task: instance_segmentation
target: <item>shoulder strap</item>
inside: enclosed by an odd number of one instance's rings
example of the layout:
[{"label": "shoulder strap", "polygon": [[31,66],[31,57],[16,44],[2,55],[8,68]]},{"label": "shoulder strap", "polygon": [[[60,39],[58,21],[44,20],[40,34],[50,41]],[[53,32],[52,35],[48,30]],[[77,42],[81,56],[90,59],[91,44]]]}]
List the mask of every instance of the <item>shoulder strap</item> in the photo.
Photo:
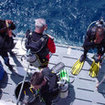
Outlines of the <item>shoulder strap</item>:
[{"label": "shoulder strap", "polygon": [[49,37],[45,34],[39,39],[43,42],[45,42],[43,44],[45,45],[47,42]]},{"label": "shoulder strap", "polygon": [[26,32],[26,38],[30,38],[28,37],[32,36],[32,32],[28,29]]}]

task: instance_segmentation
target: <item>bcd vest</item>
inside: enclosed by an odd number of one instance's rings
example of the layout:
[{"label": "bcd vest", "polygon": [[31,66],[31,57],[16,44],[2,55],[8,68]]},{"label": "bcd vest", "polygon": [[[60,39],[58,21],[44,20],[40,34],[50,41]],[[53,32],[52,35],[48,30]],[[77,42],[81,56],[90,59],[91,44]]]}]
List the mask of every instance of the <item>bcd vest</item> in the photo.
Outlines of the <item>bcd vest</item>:
[{"label": "bcd vest", "polygon": [[39,34],[34,32],[30,33],[32,32],[28,32],[27,34],[26,32],[26,37],[27,39],[25,45],[27,49],[30,49],[32,54],[36,54],[39,58],[41,63],[46,63],[44,62],[49,60],[45,57],[49,54],[49,50],[47,46],[48,38],[49,38],[46,34],[42,35],[44,34]]}]

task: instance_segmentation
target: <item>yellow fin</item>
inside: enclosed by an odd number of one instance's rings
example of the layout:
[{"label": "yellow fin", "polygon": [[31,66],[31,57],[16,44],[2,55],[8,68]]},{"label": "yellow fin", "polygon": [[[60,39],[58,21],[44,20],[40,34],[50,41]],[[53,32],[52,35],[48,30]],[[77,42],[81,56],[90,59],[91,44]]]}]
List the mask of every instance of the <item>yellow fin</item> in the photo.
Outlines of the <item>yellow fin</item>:
[{"label": "yellow fin", "polygon": [[89,75],[94,78],[95,77],[98,75],[100,64],[99,62],[97,63],[96,64],[94,60],[89,70]]},{"label": "yellow fin", "polygon": [[81,70],[84,64],[84,61],[82,62],[81,63],[79,58],[73,66],[71,72],[74,76],[75,75],[79,74],[79,73]]}]

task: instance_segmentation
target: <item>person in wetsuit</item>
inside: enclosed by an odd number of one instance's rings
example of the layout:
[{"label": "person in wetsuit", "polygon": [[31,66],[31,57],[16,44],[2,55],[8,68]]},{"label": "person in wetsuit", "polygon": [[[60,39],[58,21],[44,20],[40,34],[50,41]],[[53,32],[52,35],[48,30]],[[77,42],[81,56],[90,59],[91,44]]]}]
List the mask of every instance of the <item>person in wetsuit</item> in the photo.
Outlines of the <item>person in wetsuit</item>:
[{"label": "person in wetsuit", "polygon": [[44,71],[39,72],[35,72],[32,76],[30,81],[31,85],[32,88],[33,86],[33,89],[38,90],[39,88],[40,92],[39,93],[42,98],[43,98],[46,105],[52,105],[53,101],[58,95],[59,91],[58,84],[57,85],[58,78],[55,73],[52,73],[50,69],[47,67],[42,70]]},{"label": "person in wetsuit", "polygon": [[35,31],[31,32],[28,30],[26,33],[26,39],[27,37],[26,45],[26,49],[30,49],[32,53],[33,53],[37,54],[40,60],[43,65],[40,66],[40,68],[47,67],[49,61],[50,55],[49,53],[52,52],[50,53],[55,53],[56,49],[55,43],[54,42],[54,38],[49,35],[45,34],[44,33],[44,32],[47,28],[46,20],[41,18],[39,18],[35,20]]},{"label": "person in wetsuit", "polygon": [[105,50],[105,26],[103,22],[104,21],[98,21],[98,24],[97,24],[89,29],[86,34],[85,40],[83,45],[84,51],[84,52],[80,58],[80,60],[81,62],[85,60],[88,52],[91,48],[92,49],[97,48],[97,56],[98,56],[96,60],[95,58],[96,62],[101,61],[101,56],[104,54]]},{"label": "person in wetsuit", "polygon": [[[14,35],[12,31],[13,30],[16,28],[15,24],[10,20],[0,20],[0,56],[4,59],[4,63],[8,66],[10,70],[14,70],[13,69],[9,62],[8,52],[12,52],[11,51],[14,47],[13,37],[12,36]],[[1,61],[0,63],[1,67],[2,67]]]}]

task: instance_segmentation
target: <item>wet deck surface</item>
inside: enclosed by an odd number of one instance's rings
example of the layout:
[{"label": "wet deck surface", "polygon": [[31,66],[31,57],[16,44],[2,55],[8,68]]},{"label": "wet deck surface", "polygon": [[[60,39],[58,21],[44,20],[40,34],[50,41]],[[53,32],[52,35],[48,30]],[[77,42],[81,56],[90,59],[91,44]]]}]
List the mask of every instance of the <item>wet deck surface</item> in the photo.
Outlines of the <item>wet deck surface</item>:
[{"label": "wet deck surface", "polygon": [[[84,65],[80,73],[76,76],[75,76],[70,73],[73,65],[77,60],[83,52],[80,48],[74,48],[66,46],[58,45],[57,44],[56,52],[57,53],[53,54],[50,60],[49,67],[51,68],[55,65],[60,62],[63,62],[65,65],[65,70],[66,68],[68,72],[70,77],[70,83],[71,81],[70,87],[70,91],[69,96],[65,99],[57,99],[57,101],[55,105],[93,105],[105,105],[105,81],[100,85],[98,91],[96,88],[96,84],[97,82],[102,80],[102,79],[105,74],[105,61],[103,62],[101,67],[97,78],[91,78],[89,75],[89,69],[92,62],[92,58],[93,54],[89,53],[88,52],[88,57],[84,64]],[[21,47],[21,41],[19,40],[14,50],[15,53],[17,53],[16,56],[12,57],[10,55],[10,63],[12,64],[15,71],[16,72],[11,72],[4,64],[2,58],[0,58],[1,62],[2,61],[4,69],[5,69],[5,75],[3,79],[0,83],[0,94],[1,100],[10,101],[14,101],[12,102],[16,103],[16,99],[14,93],[16,87],[18,83],[22,81],[25,74],[25,72],[27,68],[27,64],[25,61],[21,61],[21,56],[25,54],[25,52]],[[31,66],[30,65],[29,74],[33,73],[37,69]],[[37,105],[36,103],[35,105]]]}]

